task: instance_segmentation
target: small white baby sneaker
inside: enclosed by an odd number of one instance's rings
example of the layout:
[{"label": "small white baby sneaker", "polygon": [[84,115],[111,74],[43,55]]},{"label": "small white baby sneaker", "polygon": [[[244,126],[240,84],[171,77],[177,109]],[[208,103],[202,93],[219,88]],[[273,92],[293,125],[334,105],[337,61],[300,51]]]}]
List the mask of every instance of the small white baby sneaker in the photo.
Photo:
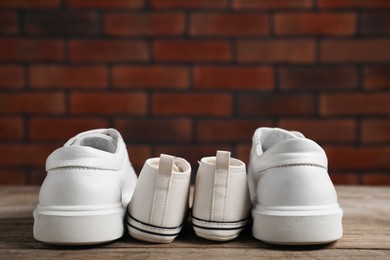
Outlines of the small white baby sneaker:
[{"label": "small white baby sneaker", "polygon": [[145,241],[157,243],[171,243],[179,234],[187,217],[187,213],[189,208],[189,194],[191,174],[191,166],[186,160],[168,155],[161,154],[159,158],[148,159],[145,163],[139,177],[138,183],[131,201],[128,206],[127,225],[129,233],[134,238]]},{"label": "small white baby sneaker", "polygon": [[245,164],[241,161],[230,157],[230,152],[222,151],[217,151],[216,157],[206,157],[201,160],[196,178],[194,196],[192,211],[192,222],[194,230],[198,236],[206,239],[218,241],[224,241],[231,240],[237,237],[247,224],[250,213],[250,203]]},{"label": "small white baby sneaker", "polygon": [[254,133],[248,173],[249,188],[253,207],[252,211],[253,221],[253,236],[258,239],[269,243],[280,244],[300,245],[329,243],[342,237],[342,217],[343,213],[337,202],[337,194],[327,172],[327,158],[323,149],[317,143],[305,138],[300,132],[292,132],[277,128],[259,128]]},{"label": "small white baby sneaker", "polygon": [[39,203],[34,212],[34,238],[45,243],[71,245],[94,244],[112,241],[121,237],[124,232],[124,224],[125,208],[130,200],[136,185],[137,177],[130,163],[125,145],[119,132],[114,129],[98,129],[81,133],[71,139],[62,147],[56,150],[47,158],[46,165],[47,175],[41,187],[39,195]]}]

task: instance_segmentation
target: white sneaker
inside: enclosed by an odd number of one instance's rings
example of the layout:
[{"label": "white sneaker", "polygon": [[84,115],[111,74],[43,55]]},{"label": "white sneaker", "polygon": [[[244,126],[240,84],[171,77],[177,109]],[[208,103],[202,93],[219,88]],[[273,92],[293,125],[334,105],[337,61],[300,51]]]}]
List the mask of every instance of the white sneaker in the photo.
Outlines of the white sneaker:
[{"label": "white sneaker", "polygon": [[161,154],[160,158],[153,158],[146,161],[140,174],[137,186],[132,199],[128,206],[127,225],[129,233],[134,238],[145,241],[159,243],[170,243],[178,236],[186,219],[189,206],[189,193],[191,174],[191,166],[186,160],[168,155]]},{"label": "white sneaker", "polygon": [[47,175],[41,187],[39,195],[39,203],[34,212],[34,238],[40,241],[53,244],[70,244],[74,245],[103,243],[117,239],[123,235],[124,229],[123,221],[125,209],[132,196],[137,181],[137,177],[129,161],[125,145],[119,132],[114,129],[98,129],[81,133],[68,141],[63,147],[56,150],[49,156],[46,162]]},{"label": "white sneaker", "polygon": [[323,149],[317,143],[305,138],[300,132],[291,132],[277,128],[258,128],[254,134],[249,166],[248,180],[253,207],[252,211],[253,221],[253,237],[266,242],[277,244],[320,244],[334,241],[342,237],[342,217],[343,213],[337,202],[337,194],[327,172],[327,158]]},{"label": "white sneaker", "polygon": [[216,157],[206,157],[201,160],[196,178],[194,196],[194,201],[192,211],[192,221],[195,232],[200,237],[217,241],[226,241],[236,238],[244,228],[247,223],[250,211],[250,203],[245,164],[241,161],[230,157],[230,152],[221,151],[217,151]]}]

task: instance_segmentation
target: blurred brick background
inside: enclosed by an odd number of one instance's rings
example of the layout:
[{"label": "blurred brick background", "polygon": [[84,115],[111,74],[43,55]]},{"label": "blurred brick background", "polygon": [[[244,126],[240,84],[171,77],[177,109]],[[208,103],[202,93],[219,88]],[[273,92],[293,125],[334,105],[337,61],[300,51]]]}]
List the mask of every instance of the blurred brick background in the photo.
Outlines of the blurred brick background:
[{"label": "blurred brick background", "polygon": [[70,137],[83,130],[104,127],[116,127],[123,135],[127,144],[131,160],[137,170],[141,168],[145,160],[162,152],[185,157],[191,162],[196,173],[197,162],[201,157],[213,155],[217,149],[231,150],[234,156],[247,162],[253,131],[260,126],[276,126],[292,130],[300,130],[308,137],[323,145],[328,155],[332,180],[338,184],[390,185],[390,1],[385,0],[111,0],[0,0],[0,184],[40,185],[45,175],[44,164],[47,156]]}]

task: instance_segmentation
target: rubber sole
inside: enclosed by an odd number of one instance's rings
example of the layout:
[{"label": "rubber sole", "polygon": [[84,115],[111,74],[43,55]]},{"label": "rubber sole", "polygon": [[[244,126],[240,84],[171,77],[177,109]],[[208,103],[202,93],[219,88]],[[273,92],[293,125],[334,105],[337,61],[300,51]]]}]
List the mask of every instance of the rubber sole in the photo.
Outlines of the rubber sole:
[{"label": "rubber sole", "polygon": [[121,238],[124,232],[124,207],[111,208],[113,209],[78,211],[68,211],[44,210],[37,208],[34,212],[34,226],[33,231],[35,239],[48,244],[67,245],[80,245],[99,244],[109,242]]},{"label": "rubber sole", "polygon": [[134,218],[128,215],[127,216],[127,226],[129,235],[136,239],[148,242],[157,243],[171,243],[179,234],[182,228],[182,225],[177,227],[164,227],[148,224]]},{"label": "rubber sole", "polygon": [[240,233],[245,227],[247,223],[248,219],[236,221],[229,222],[225,222],[209,221],[200,219],[192,216],[192,222],[194,230],[197,236],[210,240],[217,241],[227,241],[232,240],[238,237]]},{"label": "rubber sole", "polygon": [[337,206],[323,210],[313,210],[313,208],[308,206],[309,207],[300,207],[299,210],[279,210],[275,209],[271,210],[261,210],[255,209],[252,211],[253,221],[253,226],[252,233],[255,238],[271,244],[296,245],[326,244],[337,240],[341,238],[343,233],[342,224],[343,211]]}]

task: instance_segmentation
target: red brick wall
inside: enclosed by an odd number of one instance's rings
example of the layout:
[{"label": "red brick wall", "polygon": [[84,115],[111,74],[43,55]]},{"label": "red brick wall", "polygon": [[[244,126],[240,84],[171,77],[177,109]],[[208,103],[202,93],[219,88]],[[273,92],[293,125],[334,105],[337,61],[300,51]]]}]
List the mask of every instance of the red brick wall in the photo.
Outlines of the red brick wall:
[{"label": "red brick wall", "polygon": [[390,184],[390,0],[193,0],[189,1],[177,0],[1,0],[0,5],[0,184],[40,184],[45,175],[44,162],[50,152],[78,132],[92,128],[115,127],[122,133],[127,143],[131,160],[139,171],[146,159],[163,152],[186,157],[197,170],[197,160],[215,153],[216,149],[232,150],[234,156],[247,162],[252,133],[259,126],[275,126],[302,131],[308,137],[323,145],[329,157],[330,173],[336,184]]}]

